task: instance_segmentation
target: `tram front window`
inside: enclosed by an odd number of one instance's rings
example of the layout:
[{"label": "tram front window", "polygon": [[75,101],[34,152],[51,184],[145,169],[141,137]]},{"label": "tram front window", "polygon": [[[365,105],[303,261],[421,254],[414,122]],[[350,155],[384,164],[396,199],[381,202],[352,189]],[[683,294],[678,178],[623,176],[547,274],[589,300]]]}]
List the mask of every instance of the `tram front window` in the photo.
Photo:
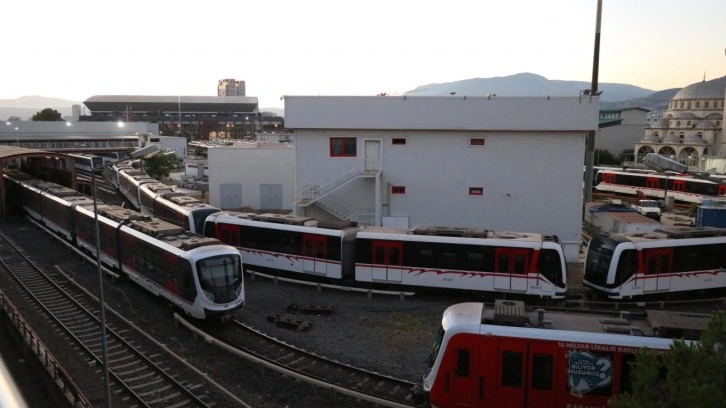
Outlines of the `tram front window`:
[{"label": "tram front window", "polygon": [[208,299],[215,303],[229,303],[236,299],[239,295],[242,285],[242,277],[239,256],[228,255],[203,259],[197,262],[197,269],[201,288]]},{"label": "tram front window", "polygon": [[606,283],[609,268],[613,254],[613,243],[605,237],[596,236],[591,239],[588,249],[585,266],[585,279],[591,283],[604,286]]},{"label": "tram front window", "polygon": [[441,345],[445,334],[445,330],[441,327],[440,327],[434,339],[434,342],[432,350],[428,358],[428,365],[430,369],[433,366],[436,360],[436,358],[440,350]]}]

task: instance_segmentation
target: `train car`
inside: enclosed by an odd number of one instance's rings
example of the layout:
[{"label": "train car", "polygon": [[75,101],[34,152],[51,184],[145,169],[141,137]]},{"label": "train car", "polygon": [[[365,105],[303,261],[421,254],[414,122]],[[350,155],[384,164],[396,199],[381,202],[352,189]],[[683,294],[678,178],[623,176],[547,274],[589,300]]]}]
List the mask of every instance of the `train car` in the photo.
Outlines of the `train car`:
[{"label": "train car", "polygon": [[[324,222],[305,217],[277,214],[254,214],[234,212],[219,212],[210,215],[206,220],[204,234],[219,239],[227,244],[238,248],[245,262],[245,268],[276,270],[338,280],[343,279],[354,280],[353,263],[354,238],[356,229],[350,222]],[[344,266],[346,259],[348,264]]]},{"label": "train car", "polygon": [[73,158],[76,171],[85,174],[89,175],[93,172],[98,173],[100,172],[104,162],[102,157],[86,153],[73,153],[67,155]]},{"label": "train car", "polygon": [[[241,257],[236,248],[223,244],[217,240],[186,232],[182,228],[125,208],[97,203],[101,261],[107,267],[122,274],[151,293],[163,297],[189,315],[196,318],[224,317],[244,305],[244,290]],[[6,173],[6,183],[28,215],[92,256],[96,256],[96,225],[92,200],[72,190],[45,182],[15,179]]]},{"label": "train car", "polygon": [[707,227],[669,227],[646,233],[636,233],[601,235],[594,236],[588,244],[585,262],[583,284],[612,299],[619,299],[656,294],[726,288],[726,229]]},{"label": "train car", "polygon": [[533,311],[526,309],[523,301],[497,300],[492,308],[480,303],[464,303],[451,306],[445,310],[429,361],[430,367],[423,379],[421,398],[436,408],[460,407],[543,408],[606,407],[611,396],[633,389],[630,380],[631,364],[638,349],[646,347],[657,352],[667,352],[673,343],[670,337],[697,338],[707,326],[709,315],[660,311],[649,311],[643,316],[585,314],[581,312],[552,312],[541,309]]},{"label": "train car", "polygon": [[116,176],[114,183],[121,193],[131,204],[134,208],[142,212],[174,224],[194,233],[201,234],[206,216],[221,210],[192,197],[176,191],[171,187],[152,178],[142,171],[134,167],[132,161],[125,161],[112,166]]},{"label": "train car", "polygon": [[512,293],[556,299],[566,297],[566,272],[564,255],[557,237],[531,233],[509,232],[497,232],[479,228],[458,228],[434,226],[419,226],[412,229],[397,229],[378,227],[366,227],[359,230],[356,235],[355,272],[356,281],[396,283],[405,285],[479,291]]},{"label": "train car", "polygon": [[274,214],[260,215],[230,212],[221,212],[210,215],[207,219],[204,232],[206,236],[215,237],[239,249],[247,268],[279,270],[308,277],[315,277],[354,281],[361,284],[380,284],[468,290],[484,292],[500,292],[551,298],[563,298],[567,292],[564,254],[557,238],[528,233],[496,232],[470,228],[420,227],[412,229],[398,229],[375,227],[361,228],[346,222],[324,222],[302,217]]},{"label": "train car", "polygon": [[676,202],[687,203],[701,203],[704,198],[713,198],[726,194],[726,184],[721,184],[711,181],[684,175],[672,175],[609,170],[599,170],[596,175],[594,189],[599,192],[612,193],[622,195],[636,196],[639,190],[648,197],[656,199],[663,199],[667,196],[672,197]]},{"label": "train car", "polygon": [[117,173],[118,179],[118,188],[121,193],[136,210],[141,210],[141,191],[140,187],[144,184],[151,183],[158,183],[158,181],[147,175],[144,171],[133,168],[126,168],[120,167]]},{"label": "train car", "polygon": [[139,185],[140,205],[141,211],[181,227],[193,233],[202,234],[204,223],[208,216],[221,210],[190,196],[175,191],[173,187],[157,182],[152,183],[144,183]]},{"label": "train car", "polygon": [[97,155],[101,157],[104,165],[108,165],[114,163],[122,161],[128,158],[130,156],[124,152],[98,152]]}]

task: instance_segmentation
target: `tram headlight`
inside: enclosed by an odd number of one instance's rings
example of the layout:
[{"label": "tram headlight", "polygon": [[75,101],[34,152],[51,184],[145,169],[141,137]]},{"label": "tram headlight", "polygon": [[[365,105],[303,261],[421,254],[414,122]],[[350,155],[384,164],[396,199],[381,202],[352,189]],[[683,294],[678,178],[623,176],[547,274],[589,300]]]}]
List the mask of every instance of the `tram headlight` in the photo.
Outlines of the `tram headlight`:
[{"label": "tram headlight", "polygon": [[205,291],[203,291],[203,292],[205,296],[210,302],[214,302],[214,295],[212,293]]}]

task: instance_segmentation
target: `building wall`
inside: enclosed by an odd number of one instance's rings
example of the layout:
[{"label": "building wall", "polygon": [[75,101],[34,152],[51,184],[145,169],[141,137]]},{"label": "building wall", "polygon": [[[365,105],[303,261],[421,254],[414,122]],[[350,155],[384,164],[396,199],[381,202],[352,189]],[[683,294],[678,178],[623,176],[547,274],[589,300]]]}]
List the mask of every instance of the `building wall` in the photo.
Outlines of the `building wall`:
[{"label": "building wall", "polygon": [[620,125],[602,128],[597,133],[595,141],[595,149],[606,149],[617,158],[624,150],[632,150],[635,144],[641,140],[647,123],[647,111],[639,109],[628,109],[622,111],[620,114],[622,121]]},{"label": "building wall", "polygon": [[183,158],[187,156],[187,140],[185,137],[165,136],[157,136],[151,138],[154,140],[158,139],[160,141],[157,143],[162,150],[173,150],[178,158]]},{"label": "building wall", "polygon": [[[375,208],[378,198],[382,217],[408,217],[409,225],[432,224],[451,226],[474,226],[492,229],[559,235],[569,260],[576,260],[580,247],[583,191],[582,173],[585,131],[597,127],[598,105],[578,103],[578,98],[526,98],[465,100],[444,98],[421,98],[412,105],[400,100],[391,103],[388,98],[287,97],[285,109],[287,127],[295,130],[296,149],[295,153],[297,186],[324,182],[325,178],[352,173],[363,164],[366,140],[379,140],[381,150],[381,177],[377,189],[375,178],[357,176],[332,193],[356,208]],[[357,157],[330,157],[330,137],[357,137]],[[485,146],[470,146],[470,138],[485,138]],[[469,187],[483,187],[483,196],[469,195]],[[405,186],[405,194],[391,194],[391,186]],[[392,145],[392,138],[406,138],[406,145]]]},{"label": "building wall", "polygon": [[[260,209],[263,197],[260,190],[265,190],[272,186],[280,185],[282,208],[274,209],[292,210],[294,198],[294,149],[288,144],[250,144],[251,147],[217,147],[208,149],[209,198],[210,204],[224,210],[235,210],[245,206],[254,209]],[[240,191],[239,197],[231,197],[235,202],[235,206],[222,206],[223,196],[224,191]],[[230,198],[228,194],[224,201],[229,202]]]}]

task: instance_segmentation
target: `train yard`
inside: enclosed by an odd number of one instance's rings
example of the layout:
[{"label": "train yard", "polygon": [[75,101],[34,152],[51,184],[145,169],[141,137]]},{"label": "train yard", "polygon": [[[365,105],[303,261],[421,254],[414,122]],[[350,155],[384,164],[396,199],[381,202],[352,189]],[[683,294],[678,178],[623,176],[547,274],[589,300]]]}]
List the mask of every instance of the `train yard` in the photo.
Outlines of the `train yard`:
[{"label": "train yard", "polygon": [[[169,304],[125,279],[107,279],[105,292],[110,318],[108,323],[111,384],[114,406],[253,406],[257,407],[378,406],[402,407],[418,405],[411,389],[420,386],[442,314],[452,303],[510,298],[513,294],[445,292],[442,288],[423,288],[397,296],[376,296],[346,287],[342,280],[338,285],[297,285],[281,279],[268,280],[257,275],[245,274],[245,308],[233,311],[233,321],[224,326],[179,318]],[[31,257],[23,261],[9,242],[0,246],[0,257],[9,263],[2,270],[2,289],[9,288],[11,302],[17,302],[38,331],[38,335],[62,364],[62,371],[80,406],[104,406],[100,356],[100,331],[97,300],[98,281],[94,266],[71,250],[64,240],[15,215],[0,222],[0,229]],[[591,298],[582,286],[582,274],[575,271],[577,264],[569,264],[567,282],[568,296],[564,299],[529,296],[526,303],[548,308],[641,310],[650,309],[676,309],[705,313],[725,307],[723,297],[688,299],[638,299],[626,302]],[[27,295],[32,286],[40,295]],[[20,271],[22,276],[13,277],[11,271]]]}]

